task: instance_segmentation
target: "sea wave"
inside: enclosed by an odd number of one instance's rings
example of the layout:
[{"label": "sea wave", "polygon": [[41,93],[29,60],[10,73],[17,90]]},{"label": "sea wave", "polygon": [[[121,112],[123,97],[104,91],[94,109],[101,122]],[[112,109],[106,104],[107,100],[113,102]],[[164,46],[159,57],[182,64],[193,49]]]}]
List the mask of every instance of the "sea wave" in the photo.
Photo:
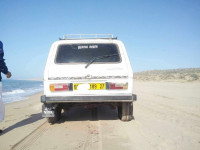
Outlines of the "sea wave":
[{"label": "sea wave", "polygon": [[23,89],[25,90],[19,89],[8,92],[3,92],[2,94],[4,103],[8,103],[21,100],[26,99],[30,96],[39,92],[43,91],[43,88],[39,87],[41,88],[37,88]]},{"label": "sea wave", "polygon": [[8,92],[3,92],[2,94],[3,96],[7,95],[11,95],[18,94],[25,93],[25,91],[21,89],[15,89],[17,90],[13,90]]},{"label": "sea wave", "polygon": [[42,82],[37,81],[33,81],[11,80],[3,80],[2,94],[2,98],[5,104],[6,103],[10,103],[16,101],[27,99],[30,96],[39,92],[43,91]]}]

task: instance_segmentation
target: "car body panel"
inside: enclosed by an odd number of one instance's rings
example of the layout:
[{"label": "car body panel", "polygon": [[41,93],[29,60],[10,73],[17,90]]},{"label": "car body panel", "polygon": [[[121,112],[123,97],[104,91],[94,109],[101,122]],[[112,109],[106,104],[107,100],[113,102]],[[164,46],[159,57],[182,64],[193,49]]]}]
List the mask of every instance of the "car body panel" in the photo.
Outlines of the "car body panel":
[{"label": "car body panel", "polygon": [[[84,39],[80,40],[62,40],[54,42],[51,47],[48,57],[44,73],[44,95],[47,97],[63,97],[70,96],[68,97],[75,96],[132,96],[133,90],[133,72],[124,44],[120,41],[116,39]],[[98,44],[116,44],[121,58],[121,62],[107,63],[93,63],[88,66],[89,67],[85,69],[86,63],[74,63],[58,64],[55,62],[55,58],[57,51],[59,45],[64,44]],[[122,89],[124,90],[119,89],[111,90],[106,89],[100,90],[92,90],[86,89],[66,91],[53,91],[53,92],[48,89],[51,84],[65,84],[63,83],[72,84],[77,84],[86,85],[92,83],[106,83],[104,84],[111,83],[127,83],[129,89]]]}]

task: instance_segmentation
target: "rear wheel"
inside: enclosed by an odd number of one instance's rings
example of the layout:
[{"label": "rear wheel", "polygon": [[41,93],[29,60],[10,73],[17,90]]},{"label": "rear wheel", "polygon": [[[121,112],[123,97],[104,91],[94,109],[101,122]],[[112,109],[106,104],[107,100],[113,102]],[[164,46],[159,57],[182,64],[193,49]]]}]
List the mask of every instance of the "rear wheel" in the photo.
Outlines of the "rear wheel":
[{"label": "rear wheel", "polygon": [[118,116],[120,120],[125,121],[131,121],[133,117],[133,103],[131,102],[122,102],[124,103],[120,103],[122,104],[118,106]]},{"label": "rear wheel", "polygon": [[61,108],[60,107],[56,107],[54,111],[55,116],[53,117],[51,117],[47,118],[47,121],[52,124],[56,123],[59,119],[60,121],[61,115]]}]

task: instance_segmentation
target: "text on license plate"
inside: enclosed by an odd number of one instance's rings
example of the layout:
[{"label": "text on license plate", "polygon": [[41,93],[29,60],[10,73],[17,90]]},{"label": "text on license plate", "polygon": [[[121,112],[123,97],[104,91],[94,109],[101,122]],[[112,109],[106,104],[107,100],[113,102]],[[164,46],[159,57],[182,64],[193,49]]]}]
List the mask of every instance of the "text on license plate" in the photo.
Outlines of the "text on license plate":
[{"label": "text on license plate", "polygon": [[[106,88],[106,87],[105,83],[88,83],[88,90],[105,90]],[[73,90],[77,90],[80,88],[78,86],[82,85],[84,83],[77,83],[73,84]]]}]

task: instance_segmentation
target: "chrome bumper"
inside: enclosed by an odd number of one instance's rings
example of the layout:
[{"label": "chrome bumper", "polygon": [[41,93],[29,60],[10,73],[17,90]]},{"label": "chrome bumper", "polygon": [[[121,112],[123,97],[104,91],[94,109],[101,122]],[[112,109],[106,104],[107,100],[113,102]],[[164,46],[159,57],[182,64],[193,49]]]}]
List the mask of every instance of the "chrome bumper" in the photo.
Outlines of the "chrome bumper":
[{"label": "chrome bumper", "polygon": [[131,95],[123,96],[73,96],[57,97],[47,97],[44,95],[41,96],[41,102],[44,103],[71,103],[78,102],[76,103],[81,102],[129,102],[136,101],[137,99],[137,95],[133,94],[131,97]]}]

